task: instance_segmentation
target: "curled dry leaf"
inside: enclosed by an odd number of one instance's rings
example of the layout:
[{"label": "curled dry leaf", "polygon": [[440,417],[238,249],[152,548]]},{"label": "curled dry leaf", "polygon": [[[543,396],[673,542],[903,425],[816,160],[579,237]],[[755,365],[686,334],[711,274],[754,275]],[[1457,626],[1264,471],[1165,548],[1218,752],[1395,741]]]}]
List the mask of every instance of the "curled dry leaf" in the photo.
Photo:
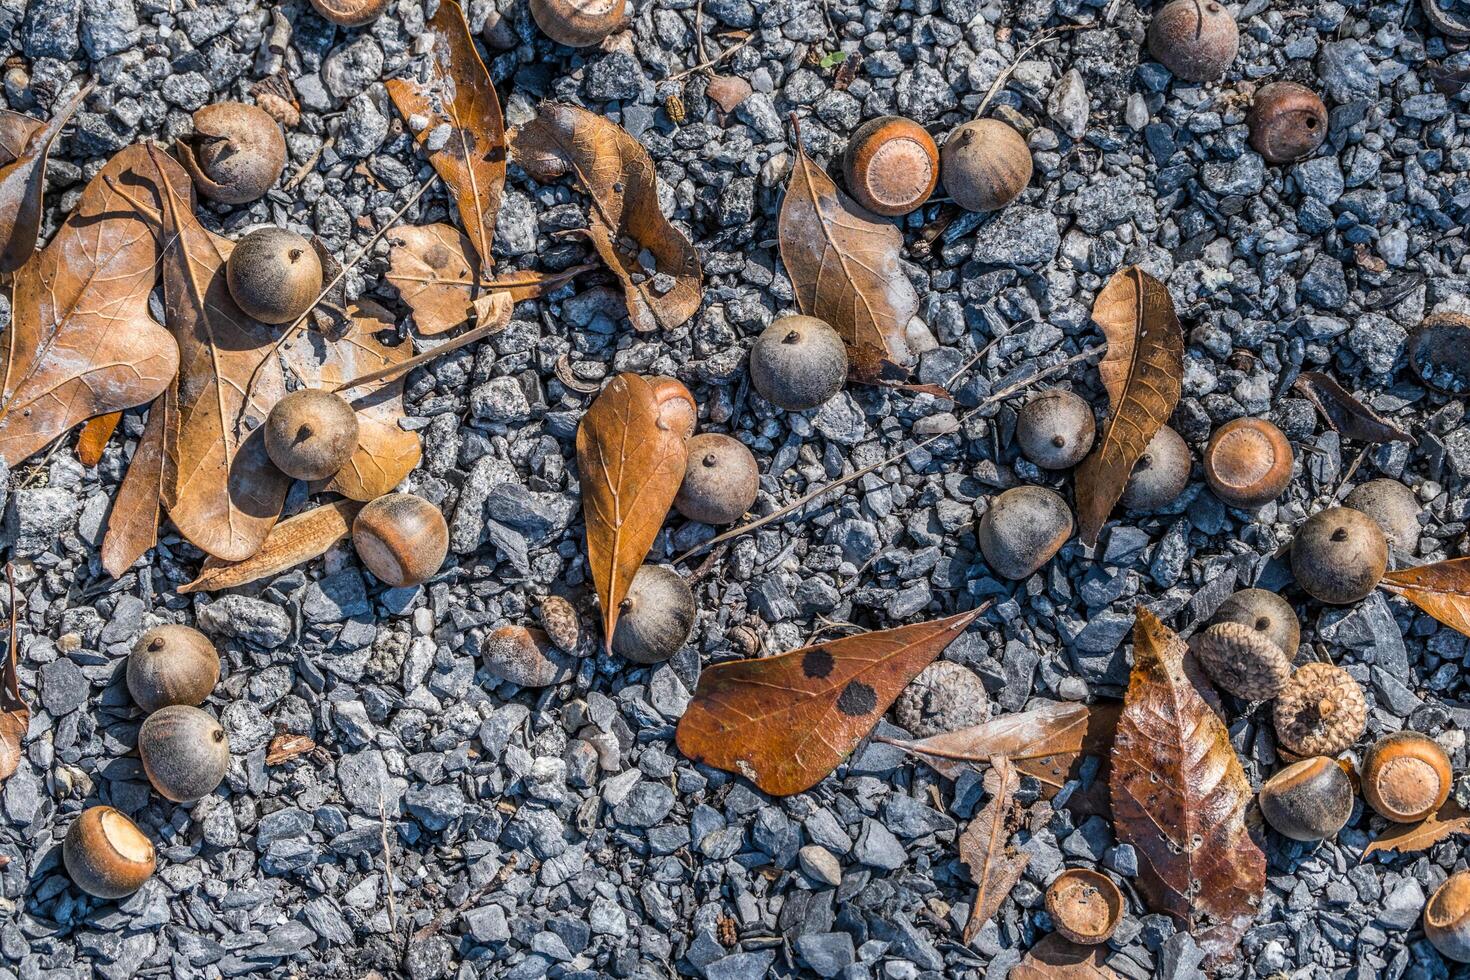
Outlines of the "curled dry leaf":
[{"label": "curled dry leaf", "polygon": [[[398,423],[404,418],[403,389],[406,372],[388,380],[360,384],[347,394],[359,422],[358,446],[343,468],[329,479],[316,484],[312,489],[333,491],[358,501],[369,501],[394,490],[422,458],[420,434],[403,430]],[[307,387],[332,389],[380,370],[399,366],[413,356],[412,344],[406,341],[392,348],[378,341],[376,333],[394,327],[392,314],[369,300],[361,300],[348,311],[348,320],[340,337],[313,331],[300,332],[285,348],[285,361]]]},{"label": "curled dry leaf", "polygon": [[107,444],[121,419],[121,412],[112,412],[88,420],[79,434],[77,446],[77,457],[84,467],[94,467],[98,465]]},{"label": "curled dry leaf", "polygon": [[1107,339],[1107,353],[1097,367],[1111,402],[1111,412],[1095,449],[1076,470],[1075,490],[1080,539],[1090,547],[1125,488],[1134,467],[1153,436],[1169,419],[1181,395],[1183,371],[1183,336],[1171,297],[1165,285],[1135,265],[1116,273],[1095,300],[1092,315]]},{"label": "curled dry leaf", "polygon": [[243,561],[229,562],[212,557],[207,559],[198,577],[176,589],[180,593],[226,589],[250,583],[279,573],[324,554],[338,541],[346,537],[362,504],[352,499],[320,506],[280,521],[273,527],[258,551]]},{"label": "curled dry leaf", "polygon": [[1395,570],[1385,574],[1380,582],[1382,588],[1407,600],[1440,622],[1466,635],[1470,635],[1470,558],[1455,558],[1420,566]]},{"label": "curled dry leaf", "polygon": [[1470,834],[1470,813],[1451,799],[1442,806],[1438,812],[1415,824],[1392,824],[1365,848],[1363,854],[1364,861],[1375,852],[1402,854],[1424,850],[1456,834]]},{"label": "curled dry leaf", "polygon": [[918,296],[899,262],[902,235],[894,224],[864,210],[837,188],[833,181],[805,154],[797,131],[795,163],[778,219],[779,249],[801,312],[830,323],[847,345],[853,377],[867,382],[900,381],[906,377],[912,356],[905,337],[906,326],[919,310]]},{"label": "curled dry leaf", "polygon": [[[148,295],[155,281],[159,249],[150,224],[138,215],[112,184],[152,202],[161,202],[156,170],[145,146],[132,146],[114,156],[84,189],[75,207],[47,247],[32,257],[15,275],[11,324],[3,350],[3,381],[0,385],[0,458],[12,467],[75,425],[94,416],[146,404],[163,392],[178,371],[178,348],[168,331],[148,315]],[[170,162],[168,171],[187,181],[182,169]]]},{"label": "curled dry leaf", "polygon": [[591,200],[587,233],[597,253],[622,284],[631,322],[638,331],[671,330],[683,324],[698,310],[702,296],[702,271],[697,252],[686,237],[666,219],[659,204],[656,175],[652,160],[641,144],[613,122],[577,107],[560,103],[543,103],[532,121],[516,129],[511,136],[512,151],[518,163],[538,182],[549,183],[571,173]]},{"label": "curled dry leaf", "polygon": [[689,759],[744,776],[766,793],[784,796],[804,791],[824,779],[847,757],[914,677],[964,631],[982,611],[983,607],[934,621],[844,637],[772,657],[719,664],[701,672],[694,696],[677,728],[676,741],[681,752]]},{"label": "curled dry leaf", "polygon": [[1112,751],[1111,796],[1117,839],[1134,846],[1139,860],[1138,887],[1150,909],[1170,914],[1191,934],[1213,963],[1231,959],[1256,913],[1265,888],[1265,855],[1247,831],[1244,815],[1253,795],[1223,722],[1200,695],[1184,666],[1186,644],[1146,609],[1138,607],[1134,632],[1134,664]]},{"label": "curled dry leaf", "polygon": [[290,733],[283,733],[274,737],[268,745],[265,761],[266,766],[281,765],[314,750],[317,746],[313,739],[305,735]]},{"label": "curled dry leaf", "polygon": [[509,324],[514,305],[507,293],[497,293],[483,298],[478,315],[479,321],[475,327],[420,353],[329,387],[334,392],[347,392],[404,377],[411,371],[444,355],[502,330]]},{"label": "curled dry leaf", "polygon": [[117,579],[139,558],[156,543],[164,472],[164,449],[170,427],[176,424],[175,398],[160,396],[154,402],[123,481],[113,501],[101,550],[102,565],[109,575]]},{"label": "curled dry leaf", "polygon": [[1009,973],[1008,980],[1119,980],[1119,975],[1104,963],[1110,948],[1106,944],[1089,946],[1075,944],[1053,932],[1042,938]]},{"label": "curled dry leaf", "polygon": [[1363,404],[1331,378],[1319,372],[1307,371],[1301,373],[1292,387],[1314,405],[1328,424],[1346,438],[1371,443],[1394,441],[1414,443],[1415,439]]},{"label": "curled dry leaf", "polygon": [[[0,273],[11,273],[23,266],[35,252],[40,229],[47,160],[52,146],[63,128],[93,88],[90,84],[75,96],[47,123],[32,130],[20,150],[11,161],[0,166]],[[25,126],[11,123],[11,135],[16,135]]]},{"label": "curled dry leaf", "polygon": [[1016,851],[1010,844],[1015,820],[1014,794],[1019,782],[1015,768],[1006,757],[999,755],[990,760],[992,779],[987,787],[992,794],[989,802],[969,824],[957,843],[960,856],[978,889],[961,939],[969,944],[983,925],[995,916],[1000,906],[1018,882],[1030,859],[1030,853]]},{"label": "curled dry leaf", "polygon": [[[491,249],[506,176],[506,150],[503,118],[495,89],[476,51],[462,9],[455,0],[443,0],[425,29],[432,42],[423,78],[396,77],[384,82],[392,101],[406,120],[421,117],[429,122],[414,136],[435,170],[454,194],[463,226],[484,268],[493,265]],[[439,148],[428,149],[431,138]],[[447,141],[441,141],[447,128]]]},{"label": "curled dry leaf", "polygon": [[577,429],[576,444],[589,563],[603,613],[605,646],[609,653],[622,602],[633,578],[651,548],[683,480],[686,463],[685,434],[661,418],[658,396],[649,380],[631,373],[617,376],[588,408]]},{"label": "curled dry leaf", "polygon": [[564,353],[557,360],[554,365],[554,372],[558,380],[568,389],[578,394],[584,395],[596,393],[600,388],[601,382],[583,380],[576,375],[568,354]]},{"label": "curled dry leaf", "polygon": [[10,601],[10,616],[8,650],[3,668],[3,676],[0,680],[0,782],[6,780],[17,770],[22,754],[22,744],[30,722],[30,710],[20,693],[18,679],[18,634],[19,612],[12,568],[7,563],[6,570]]}]

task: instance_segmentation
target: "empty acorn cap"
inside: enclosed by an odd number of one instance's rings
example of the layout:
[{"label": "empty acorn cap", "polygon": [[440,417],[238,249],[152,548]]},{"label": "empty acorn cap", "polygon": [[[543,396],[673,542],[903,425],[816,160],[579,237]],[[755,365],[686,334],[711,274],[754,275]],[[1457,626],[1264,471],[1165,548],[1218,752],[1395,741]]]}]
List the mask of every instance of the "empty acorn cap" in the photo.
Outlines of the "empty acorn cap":
[{"label": "empty acorn cap", "polygon": [[1426,905],[1423,916],[1423,926],[1426,937],[1444,957],[1459,963],[1470,963],[1470,871],[1462,870],[1454,873],[1434,893]]},{"label": "empty acorn cap", "polygon": [[1273,719],[1278,742],[1291,753],[1300,756],[1326,755],[1334,756],[1350,747],[1365,731],[1367,716],[1367,705],[1360,685],[1345,671],[1331,664],[1312,662],[1298,668],[1278,696],[1273,707]]},{"label": "empty acorn cap", "polygon": [[1438,811],[1448,798],[1453,777],[1450,761],[1443,748],[1432,739],[1413,731],[1401,731],[1384,736],[1371,747],[1364,757],[1361,778],[1364,798],[1378,813],[1394,823],[1410,823],[1419,821]]},{"label": "empty acorn cap", "polygon": [[1206,672],[1219,687],[1236,696],[1251,701],[1268,699],[1280,694],[1291,674],[1291,664],[1285,653],[1265,634],[1251,627],[1232,622],[1225,622],[1212,625],[1200,633],[1194,640],[1195,652]]},{"label": "empty acorn cap", "polygon": [[548,595],[538,607],[538,618],[549,639],[560,649],[566,653],[579,654],[583,646],[584,632],[581,618],[574,605],[564,597],[557,595]]},{"label": "empty acorn cap", "polygon": [[1093,945],[1107,941],[1117,928],[1125,908],[1119,888],[1107,876],[1091,869],[1072,868],[1064,871],[1048,886],[1045,896],[1045,906],[1057,932],[1070,941],[1086,945]]}]

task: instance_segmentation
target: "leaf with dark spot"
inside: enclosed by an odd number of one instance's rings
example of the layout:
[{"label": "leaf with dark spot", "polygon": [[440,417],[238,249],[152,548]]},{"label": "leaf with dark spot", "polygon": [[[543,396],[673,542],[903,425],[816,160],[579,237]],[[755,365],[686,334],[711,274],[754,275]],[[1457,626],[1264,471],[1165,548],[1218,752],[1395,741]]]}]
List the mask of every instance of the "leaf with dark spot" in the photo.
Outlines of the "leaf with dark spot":
[{"label": "leaf with dark spot", "polygon": [[771,795],[788,795],[808,789],[830,774],[851,752],[914,677],[960,635],[983,608],[930,622],[845,637],[773,657],[714,665],[701,673],[694,697],[679,724],[676,739],[680,751],[690,759],[744,776]]},{"label": "leaf with dark spot", "polygon": [[1307,371],[1301,373],[1293,385],[1294,389],[1315,406],[1328,424],[1345,438],[1372,443],[1399,441],[1414,444],[1414,438],[1393,425],[1363,404],[1331,378],[1319,372]]}]

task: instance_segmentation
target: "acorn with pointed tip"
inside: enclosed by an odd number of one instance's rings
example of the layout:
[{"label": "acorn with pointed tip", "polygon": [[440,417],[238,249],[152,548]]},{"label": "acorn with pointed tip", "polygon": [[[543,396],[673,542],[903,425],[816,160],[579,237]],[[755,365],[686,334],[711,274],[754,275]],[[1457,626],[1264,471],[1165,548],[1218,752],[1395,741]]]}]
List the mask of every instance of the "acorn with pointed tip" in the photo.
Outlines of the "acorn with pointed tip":
[{"label": "acorn with pointed tip", "polygon": [[1387,541],[1379,525],[1362,512],[1346,507],[1333,507],[1319,512],[1306,520],[1298,529],[1294,537],[1290,554],[1291,567],[1298,584],[1312,596],[1325,603],[1344,605],[1359,601],[1371,593],[1381,579],[1387,567],[1388,553]]},{"label": "acorn with pointed tip", "polygon": [[393,588],[422,584],[438,572],[448,554],[448,528],[440,508],[413,493],[389,493],[366,504],[353,521],[352,538],[355,550],[365,566],[381,581]]},{"label": "acorn with pointed tip", "polygon": [[202,704],[214,689],[220,674],[220,660],[214,644],[199,630],[180,624],[165,624],[146,631],[134,645],[126,666],[126,684],[135,702],[146,712],[154,712],[170,705],[180,704],[194,706]]},{"label": "acorn with pointed tip", "polygon": [[1086,401],[1073,392],[1065,389],[1050,389],[1033,398],[1024,405],[1018,414],[1015,434],[1021,452],[1032,463],[1043,469],[1058,470],[1074,466],[1085,458],[1095,440],[1096,426],[1092,410]]},{"label": "acorn with pointed tip", "polygon": [[771,403],[786,410],[797,411],[818,407],[837,394],[846,383],[849,367],[847,350],[841,338],[829,324],[817,318],[803,315],[787,315],[774,320],[762,333],[751,350],[749,365],[751,381],[759,393]]},{"label": "acorn with pointed tip", "polygon": [[1391,548],[1405,555],[1415,555],[1418,549],[1422,527],[1420,517],[1425,511],[1414,492],[1402,483],[1394,479],[1380,478],[1365,482],[1352,490],[1343,501],[1344,506],[1363,512],[1378,524]]},{"label": "acorn with pointed tip", "polygon": [[1169,505],[1180,496],[1188,485],[1192,462],[1188,446],[1175,430],[1168,426],[1162,426],[1151,439],[1135,464],[1120,500],[1123,506],[1130,510],[1155,510]]},{"label": "acorn with pointed tip", "polygon": [[307,481],[324,480],[336,474],[356,452],[358,446],[359,426],[357,414],[340,395],[321,389],[301,389],[284,395],[271,409],[265,422],[264,439],[267,454],[280,470],[292,478]]},{"label": "acorn with pointed tip", "polygon": [[611,646],[612,652],[635,663],[649,665],[666,661],[679,651],[691,633],[696,616],[694,596],[687,582],[676,572],[666,566],[646,564],[638,569],[620,606]]},{"label": "acorn with pointed tip", "polygon": [[728,435],[717,433],[703,433],[688,440],[686,472],[674,502],[675,508],[688,519],[714,525],[734,523],[739,520],[755,502],[759,485],[759,471],[753,455],[743,443]]},{"label": "acorn with pointed tip", "polygon": [[1043,487],[1027,485],[1009,489],[992,499],[979,524],[977,538],[982,553],[987,563],[995,573],[1005,578],[1016,580],[1027,578],[1050,561],[1073,532],[1073,517],[1064,500],[1055,492]]},{"label": "acorn with pointed tip", "polygon": [[1013,201],[1028,186],[1033,170],[1032,156],[1025,140],[1013,127],[998,119],[981,118],[957,126],[949,135],[940,152],[941,177],[945,190],[956,204],[972,212],[987,212],[1001,209]]},{"label": "acorn with pointed tip", "polygon": [[110,900],[122,898],[136,891],[156,870],[156,852],[152,843],[129,818],[111,806],[98,805],[86,808],[71,825],[63,843],[62,856],[68,875],[81,890],[95,897]]},{"label": "acorn with pointed tip", "polygon": [[317,300],[323,285],[323,270],[318,252],[306,238],[285,228],[266,227],[247,233],[235,246],[226,262],[226,279],[229,291],[239,309],[248,316],[270,325],[290,323],[305,314]]}]

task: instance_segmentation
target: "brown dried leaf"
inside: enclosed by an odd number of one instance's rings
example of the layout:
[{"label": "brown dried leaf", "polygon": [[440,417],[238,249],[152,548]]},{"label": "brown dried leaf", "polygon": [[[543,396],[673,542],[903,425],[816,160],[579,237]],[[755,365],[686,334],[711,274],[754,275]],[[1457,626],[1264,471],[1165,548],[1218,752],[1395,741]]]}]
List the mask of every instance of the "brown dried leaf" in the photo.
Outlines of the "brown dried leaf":
[{"label": "brown dried leaf", "polygon": [[589,563],[604,617],[604,643],[609,653],[622,602],[632,578],[649,552],[683,480],[686,464],[685,433],[674,429],[660,419],[659,401],[649,380],[631,373],[617,376],[588,408],[578,428],[576,442]]},{"label": "brown dried leaf", "polygon": [[540,297],[595,266],[582,264],[558,273],[517,272],[482,281],[469,239],[456,229],[443,223],[424,226],[398,226],[390,231],[389,270],[386,277],[412,312],[419,332],[427,337],[447,331],[474,317],[485,294],[506,291],[515,302]]},{"label": "brown dried leaf", "polygon": [[220,590],[244,585],[281,572],[326,553],[334,544],[350,534],[352,522],[363,505],[353,499],[320,506],[280,521],[273,527],[258,551],[243,561],[228,562],[212,557],[207,559],[196,579],[177,588],[178,593]]},{"label": "brown dried leaf", "polygon": [[1008,980],[1119,980],[1119,975],[1104,962],[1109,950],[1107,945],[1084,946],[1072,943],[1056,932],[1043,937],[1009,973]]},{"label": "brown dried leaf", "polygon": [[983,925],[995,916],[1000,906],[1018,882],[1030,859],[1030,853],[1018,852],[1010,846],[1014,806],[1013,795],[1020,781],[1015,768],[1004,756],[998,755],[991,760],[992,771],[996,776],[992,798],[967,827],[958,842],[959,859],[965,864],[978,891],[961,939],[969,944]]},{"label": "brown dried leaf", "polygon": [[1134,635],[1134,664],[1112,752],[1111,793],[1116,838],[1135,847],[1139,860],[1138,888],[1150,909],[1169,913],[1191,934],[1213,963],[1230,960],[1256,913],[1265,887],[1265,855],[1247,832],[1244,815],[1253,795],[1223,722],[1204,701],[1183,667],[1187,645],[1145,608],[1137,608]]},{"label": "brown dried leaf", "polygon": [[9,778],[17,769],[22,756],[22,746],[30,721],[30,710],[20,693],[18,679],[18,626],[20,615],[12,568],[7,563],[6,572],[10,598],[10,614],[8,650],[0,679],[0,783]]},{"label": "brown dried leaf", "polygon": [[904,335],[909,321],[919,310],[918,296],[899,262],[902,235],[895,225],[868,212],[846,196],[803,150],[797,131],[795,163],[778,219],[779,249],[801,312],[824,320],[834,328],[847,345],[854,379],[872,382],[904,380],[912,356]]},{"label": "brown dried leaf", "polygon": [[117,579],[145,552],[156,544],[161,501],[164,466],[164,450],[174,399],[161,396],[153,402],[146,425],[112,506],[101,550],[102,565],[109,575]]},{"label": "brown dried leaf", "polygon": [[[702,300],[702,272],[697,252],[686,237],[666,219],[659,204],[655,171],[651,158],[641,144],[613,122],[575,106],[550,102],[541,104],[536,118],[511,133],[511,148],[518,163],[539,183],[549,183],[568,174],[573,174],[591,200],[587,234],[600,257],[622,284],[631,323],[641,332],[676,329],[694,315]],[[672,279],[672,287],[663,291],[656,277],[660,273]]]},{"label": "brown dried leaf", "polygon": [[494,293],[477,300],[477,324],[474,328],[441,343],[428,350],[333,386],[331,390],[338,392],[349,391],[394,380],[405,376],[414,369],[462,347],[502,330],[509,324],[514,305],[507,293]]},{"label": "brown dried leaf", "polygon": [[178,381],[164,396],[177,416],[177,428],[166,434],[162,501],[177,529],[203,552],[230,562],[254,555],[277,520],[291,480],[273,465],[265,451],[262,425],[271,407],[284,393],[284,378],[274,351],[277,330],[241,312],[230,293],[223,269],[234,244],[202,227],[192,211],[192,187],[186,175],[169,173],[162,153],[156,153],[165,190],[161,221],[165,243],[162,268],[168,325],[177,342],[180,358]]},{"label": "brown dried leaf", "polygon": [[121,412],[112,412],[89,419],[79,434],[77,445],[77,457],[84,467],[96,467],[100,461],[106,446],[121,419]]},{"label": "brown dried leaf", "polygon": [[[158,201],[157,170],[144,146],[132,146],[115,155],[84,189],[76,206],[48,245],[15,274],[12,321],[3,350],[3,380],[0,384],[0,458],[13,467],[75,425],[93,416],[146,404],[163,392],[178,371],[178,349],[170,333],[148,315],[148,295],[155,281],[159,249],[150,226],[110,183],[150,201]],[[179,165],[168,162],[169,174],[188,180]]]},{"label": "brown dried leaf", "polygon": [[274,737],[269,744],[264,764],[271,766],[281,765],[314,750],[317,746],[314,740],[304,735],[289,733],[284,733]]},{"label": "brown dried leaf", "polygon": [[719,664],[702,671],[692,700],[677,727],[676,742],[681,752],[689,759],[744,776],[766,793],[783,796],[805,791],[829,775],[847,756],[918,673],[931,662],[983,611],[983,607],[938,620],[839,638],[772,657]]},{"label": "brown dried leaf", "polygon": [[1113,409],[1095,449],[1077,469],[1075,487],[1080,539],[1088,545],[1096,545],[1097,535],[1126,486],[1133,469],[1153,435],[1168,421],[1181,395],[1183,370],[1183,337],[1172,299],[1165,285],[1135,265],[1116,273],[1095,300],[1092,315],[1107,339],[1107,353],[1097,367]]},{"label": "brown dried leaf", "polygon": [[[430,121],[415,137],[433,167],[455,196],[461,222],[484,268],[494,265],[491,249],[506,176],[506,148],[503,118],[495,89],[475,48],[461,6],[453,0],[443,0],[425,30],[432,40],[425,79],[401,77],[386,80],[385,87],[404,120],[418,115]],[[447,125],[450,135],[438,150],[428,151],[425,144]]]},{"label": "brown dried leaf", "polygon": [[1455,558],[1420,566],[1395,570],[1385,574],[1380,582],[1382,588],[1409,601],[1440,622],[1464,634],[1470,635],[1470,558]]},{"label": "brown dried leaf", "polygon": [[[313,485],[313,490],[329,490],[364,503],[394,490],[421,459],[421,440],[417,432],[404,431],[398,423],[404,418],[403,389],[406,372],[391,380],[362,384],[349,393],[359,421],[359,445],[343,468],[328,480]],[[297,335],[284,351],[286,362],[307,387],[333,389],[372,372],[401,365],[413,356],[412,344],[406,341],[392,348],[378,341],[376,333],[394,327],[392,314],[369,300],[362,300],[348,310],[349,320],[342,336],[328,336],[318,331],[305,331]]]},{"label": "brown dried leaf", "polygon": [[1326,422],[1345,438],[1371,443],[1401,441],[1413,444],[1416,440],[1367,407],[1327,375],[1312,370],[1301,373],[1293,385],[1294,389],[1315,406]]},{"label": "brown dried leaf", "polygon": [[1444,804],[1438,812],[1416,824],[1395,824],[1367,845],[1362,856],[1364,860],[1376,852],[1401,854],[1425,850],[1453,835],[1460,834],[1470,834],[1470,813],[1451,800]]},{"label": "brown dried leaf", "polygon": [[[11,161],[0,166],[0,273],[11,273],[22,267],[35,252],[40,228],[47,161],[51,148],[61,131],[93,88],[89,83],[47,123],[32,131],[20,151]],[[13,134],[23,128],[23,124],[14,124]]]},{"label": "brown dried leaf", "polygon": [[0,108],[0,166],[5,166],[18,159],[33,134],[45,125],[43,121],[24,114]]}]

